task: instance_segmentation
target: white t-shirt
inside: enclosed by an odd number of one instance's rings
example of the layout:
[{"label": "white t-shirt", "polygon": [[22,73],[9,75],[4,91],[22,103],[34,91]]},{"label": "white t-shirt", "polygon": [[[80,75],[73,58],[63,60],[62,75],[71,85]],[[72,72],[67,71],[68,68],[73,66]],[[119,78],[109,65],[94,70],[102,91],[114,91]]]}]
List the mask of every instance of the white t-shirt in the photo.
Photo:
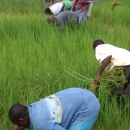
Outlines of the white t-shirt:
[{"label": "white t-shirt", "polygon": [[98,45],[95,50],[96,55],[96,59],[101,63],[104,59],[111,55],[112,56],[111,61],[111,62],[106,68],[106,69],[111,70],[113,67],[118,66],[125,66],[130,65],[130,51],[126,50],[122,48],[116,47],[112,45],[108,44],[100,44],[102,45]]},{"label": "white t-shirt", "polygon": [[58,15],[56,14],[60,13],[61,10],[63,6],[63,3],[57,3],[53,4],[53,5],[49,7],[51,11],[54,15]]}]

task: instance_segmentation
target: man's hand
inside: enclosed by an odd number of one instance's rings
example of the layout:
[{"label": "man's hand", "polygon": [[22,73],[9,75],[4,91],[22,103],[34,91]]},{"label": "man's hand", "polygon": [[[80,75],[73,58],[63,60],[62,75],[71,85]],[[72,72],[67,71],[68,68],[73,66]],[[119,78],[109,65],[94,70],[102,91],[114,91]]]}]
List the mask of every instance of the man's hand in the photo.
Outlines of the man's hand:
[{"label": "man's hand", "polygon": [[101,76],[99,75],[95,77],[92,82],[92,89],[96,89],[97,87],[96,86],[98,81],[100,80]]},{"label": "man's hand", "polygon": [[101,63],[101,66],[99,68],[95,78],[93,80],[92,85],[92,89],[95,89],[96,88],[97,90],[96,85],[99,80],[100,80],[101,76],[101,75],[104,70],[108,65],[111,61],[112,55],[110,55],[104,59]]}]

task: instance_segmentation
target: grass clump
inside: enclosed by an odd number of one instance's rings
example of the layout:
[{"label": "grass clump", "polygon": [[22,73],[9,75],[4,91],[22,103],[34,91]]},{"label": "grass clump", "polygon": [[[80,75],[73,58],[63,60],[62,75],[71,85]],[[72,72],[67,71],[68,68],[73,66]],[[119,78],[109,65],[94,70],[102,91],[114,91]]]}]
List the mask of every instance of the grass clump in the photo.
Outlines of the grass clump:
[{"label": "grass clump", "polygon": [[121,67],[116,67],[114,68],[110,71],[106,71],[102,74],[102,78],[100,80],[99,84],[105,84],[103,85],[108,86],[112,89],[115,88],[119,88],[123,89],[125,83],[127,82],[124,75],[123,68]]}]

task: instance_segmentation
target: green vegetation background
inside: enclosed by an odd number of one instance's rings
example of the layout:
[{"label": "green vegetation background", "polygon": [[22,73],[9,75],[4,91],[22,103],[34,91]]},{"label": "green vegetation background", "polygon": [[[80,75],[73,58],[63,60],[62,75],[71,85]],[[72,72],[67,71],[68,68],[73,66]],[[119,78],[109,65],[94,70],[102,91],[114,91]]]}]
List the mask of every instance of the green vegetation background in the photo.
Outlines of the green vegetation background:
[{"label": "green vegetation background", "polygon": [[[101,39],[108,43],[130,50],[130,23],[130,17],[129,13],[130,11],[130,7],[129,0],[120,0],[121,5],[116,7],[112,11],[112,6],[113,0],[103,0],[93,5],[91,17],[85,25],[81,25],[79,29],[70,29],[69,27],[65,27],[63,34],[60,34],[56,26],[50,25],[46,22],[46,16],[43,11],[43,0],[0,0],[0,129],[9,130],[12,126],[12,125],[8,118],[8,110],[12,104],[18,102],[27,105],[40,99],[55,92],[66,88],[73,87],[79,87],[89,89],[91,85],[91,82],[99,66],[99,64],[95,57],[92,47],[93,41],[97,39]],[[105,89],[105,83],[100,88],[98,96],[101,104],[101,109],[98,120],[96,122],[92,130],[130,130],[130,124],[129,120],[130,114],[130,107],[128,98],[125,99],[125,105],[120,104],[120,106],[118,106],[116,101],[116,97],[113,97],[111,102],[108,102],[108,96],[109,90]]]}]

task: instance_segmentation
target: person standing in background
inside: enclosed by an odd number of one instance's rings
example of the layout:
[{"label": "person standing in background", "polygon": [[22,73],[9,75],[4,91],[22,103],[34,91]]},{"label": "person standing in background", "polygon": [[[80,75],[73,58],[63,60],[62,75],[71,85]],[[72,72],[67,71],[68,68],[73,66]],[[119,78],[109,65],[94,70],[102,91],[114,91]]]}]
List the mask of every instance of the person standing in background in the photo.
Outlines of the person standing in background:
[{"label": "person standing in background", "polygon": [[73,10],[78,13],[79,17],[79,23],[82,23],[80,22],[85,23],[87,22],[87,11],[90,3],[88,3],[88,0],[87,1],[83,0],[75,0],[71,9],[72,10]]},{"label": "person standing in background", "polygon": [[[79,22],[86,23],[87,21],[87,17],[90,13],[91,14],[91,11],[92,5],[89,4],[94,2],[98,2],[101,0],[74,0],[71,10],[73,10],[79,14]],[[88,10],[89,12],[88,8],[89,10],[89,5],[90,5],[90,12],[87,16],[87,12]]]}]

